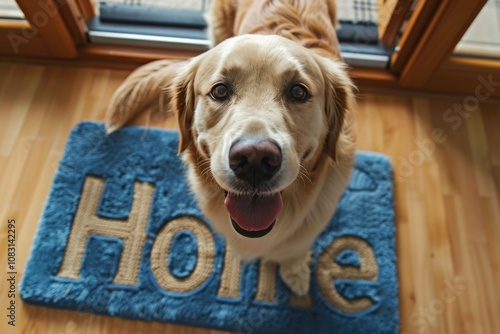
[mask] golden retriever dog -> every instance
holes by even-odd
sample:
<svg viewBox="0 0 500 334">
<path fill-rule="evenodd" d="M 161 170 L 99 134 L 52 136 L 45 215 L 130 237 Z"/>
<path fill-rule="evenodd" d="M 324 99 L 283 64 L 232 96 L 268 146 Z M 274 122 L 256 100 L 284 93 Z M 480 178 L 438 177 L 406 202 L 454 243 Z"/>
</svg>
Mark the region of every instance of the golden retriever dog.
<svg viewBox="0 0 500 334">
<path fill-rule="evenodd" d="M 280 276 L 296 295 L 306 295 L 310 281 L 310 248 L 315 239 L 330 220 L 350 177 L 354 159 L 355 137 L 352 128 L 351 112 L 354 106 L 353 85 L 340 58 L 335 29 L 335 2 L 330 0 L 214 0 L 208 17 L 210 34 L 214 47 L 201 55 L 184 62 L 160 61 L 145 66 L 132 75 L 116 93 L 110 106 L 107 118 L 108 131 L 113 132 L 135 115 L 159 101 L 162 108 L 175 111 L 180 129 L 179 149 L 188 168 L 188 180 L 202 210 L 217 231 L 226 237 L 227 243 L 243 258 L 277 262 L 280 266 Z"/>
</svg>

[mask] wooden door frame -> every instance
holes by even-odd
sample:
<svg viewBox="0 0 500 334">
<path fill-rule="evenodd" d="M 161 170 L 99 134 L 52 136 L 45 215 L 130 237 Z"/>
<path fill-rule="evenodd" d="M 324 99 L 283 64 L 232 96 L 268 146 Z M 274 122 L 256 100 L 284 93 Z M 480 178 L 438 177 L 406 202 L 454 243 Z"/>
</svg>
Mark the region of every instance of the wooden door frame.
<svg viewBox="0 0 500 334">
<path fill-rule="evenodd" d="M 0 20 L 0 55 L 5 56 L 33 56 L 50 57 L 51 54 L 45 42 L 41 37 L 34 33 L 29 22 L 22 20 Z"/>
<path fill-rule="evenodd" d="M 408 21 L 404 32 L 398 42 L 390 61 L 390 68 L 393 72 L 400 73 L 408 62 L 410 57 L 411 57 L 426 29 L 429 25 L 437 8 L 442 0 L 418 0 L 413 12 Z"/>
<path fill-rule="evenodd" d="M 379 40 L 388 45 L 394 45 L 395 42 L 400 30 L 413 3 L 413 0 L 378 0 L 378 20 Z"/>
<path fill-rule="evenodd" d="M 440 67 L 451 55 L 456 45 L 460 40 L 470 25 L 477 16 L 487 0 L 452 0 L 438 1 L 437 7 L 434 0 L 425 0 L 419 9 L 412 26 L 409 26 L 398 46 L 399 53 L 403 53 L 408 56 L 408 60 L 401 66 L 401 74 L 399 79 L 400 85 L 404 87 L 422 89 L 426 87 Z M 421 24 L 425 27 L 418 40 L 416 40 L 414 34 L 419 32 L 413 30 Z M 429 9 L 435 9 L 434 14 L 429 18 Z M 390 62 L 397 63 L 399 55 Z M 414 46 L 408 41 L 418 41 Z M 425 24 L 425 20 L 429 20 L 428 24 Z M 401 45 L 401 41 L 408 43 Z"/>
<path fill-rule="evenodd" d="M 72 3 L 72 9 L 62 8 L 75 0 L 16 0 L 17 4 L 24 14 L 26 20 L 4 20 L 0 21 L 0 46 L 2 46 L 0 53 L 4 55 L 39 56 L 44 57 L 67 58 L 75 58 L 78 54 L 74 39 L 76 29 L 73 30 L 73 37 L 70 29 L 71 25 L 64 21 L 63 17 L 64 13 L 74 13 L 74 8 L 78 8 L 77 3 Z"/>
<path fill-rule="evenodd" d="M 85 45 L 87 42 L 87 30 L 85 14 L 86 16 L 90 13 L 83 14 L 81 8 L 85 8 L 81 4 L 85 2 L 89 3 L 89 0 L 82 1 L 72 0 L 57 0 L 62 3 L 59 7 L 60 14 L 76 46 L 77 45 Z"/>
<path fill-rule="evenodd" d="M 90 0 L 77 0 L 76 3 L 82 16 L 84 20 L 88 20 L 95 16 L 96 14 L 95 8 L 93 2 Z"/>
</svg>

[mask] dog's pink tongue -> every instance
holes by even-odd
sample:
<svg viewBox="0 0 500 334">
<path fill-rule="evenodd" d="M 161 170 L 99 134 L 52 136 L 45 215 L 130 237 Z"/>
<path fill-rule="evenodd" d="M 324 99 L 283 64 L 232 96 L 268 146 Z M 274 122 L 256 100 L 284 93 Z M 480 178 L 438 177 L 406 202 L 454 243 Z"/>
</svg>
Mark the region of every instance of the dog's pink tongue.
<svg viewBox="0 0 500 334">
<path fill-rule="evenodd" d="M 229 192 L 224 202 L 227 210 L 235 222 L 243 229 L 249 231 L 258 231 L 266 229 L 273 223 L 281 211 L 283 206 L 281 194 L 278 192 L 272 195 L 265 195 L 261 196 L 257 195 L 236 195 Z"/>
</svg>

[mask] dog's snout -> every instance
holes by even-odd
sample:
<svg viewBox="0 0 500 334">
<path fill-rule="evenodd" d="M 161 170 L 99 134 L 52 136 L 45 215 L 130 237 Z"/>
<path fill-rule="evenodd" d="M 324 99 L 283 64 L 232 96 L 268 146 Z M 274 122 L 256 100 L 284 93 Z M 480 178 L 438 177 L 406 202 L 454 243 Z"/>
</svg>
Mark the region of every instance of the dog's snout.
<svg viewBox="0 0 500 334">
<path fill-rule="evenodd" d="M 229 152 L 229 164 L 236 177 L 243 180 L 251 183 L 255 185 L 272 178 L 279 170 L 281 166 L 282 158 L 280 147 L 274 142 L 268 139 L 256 138 L 245 138 L 235 141 L 232 145 Z"/>
</svg>

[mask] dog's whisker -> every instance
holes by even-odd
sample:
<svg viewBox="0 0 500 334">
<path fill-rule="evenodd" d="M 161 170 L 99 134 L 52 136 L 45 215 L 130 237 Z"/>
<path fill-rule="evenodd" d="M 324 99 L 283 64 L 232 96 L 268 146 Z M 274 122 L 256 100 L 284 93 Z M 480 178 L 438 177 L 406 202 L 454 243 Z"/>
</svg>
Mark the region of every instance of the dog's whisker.
<svg viewBox="0 0 500 334">
<path fill-rule="evenodd" d="M 298 177 L 298 181 L 299 179 L 304 187 L 306 184 L 304 177 L 302 174 L 303 173 L 299 173 Z"/>
<path fill-rule="evenodd" d="M 201 171 L 201 176 L 209 176 L 210 170 L 211 172 L 210 166 L 209 166 L 205 168 Z"/>
<path fill-rule="evenodd" d="M 303 177 L 305 181 L 306 180 L 309 181 L 312 185 L 313 183 L 313 182 L 311 178 L 310 179 L 310 174 L 308 170 L 301 164 L 300 165 L 299 175 Z"/>
<path fill-rule="evenodd" d="M 198 156 L 197 161 L 197 163 L 202 164 L 206 163 L 210 163 L 210 159 L 205 158 L 201 156 Z"/>
</svg>

